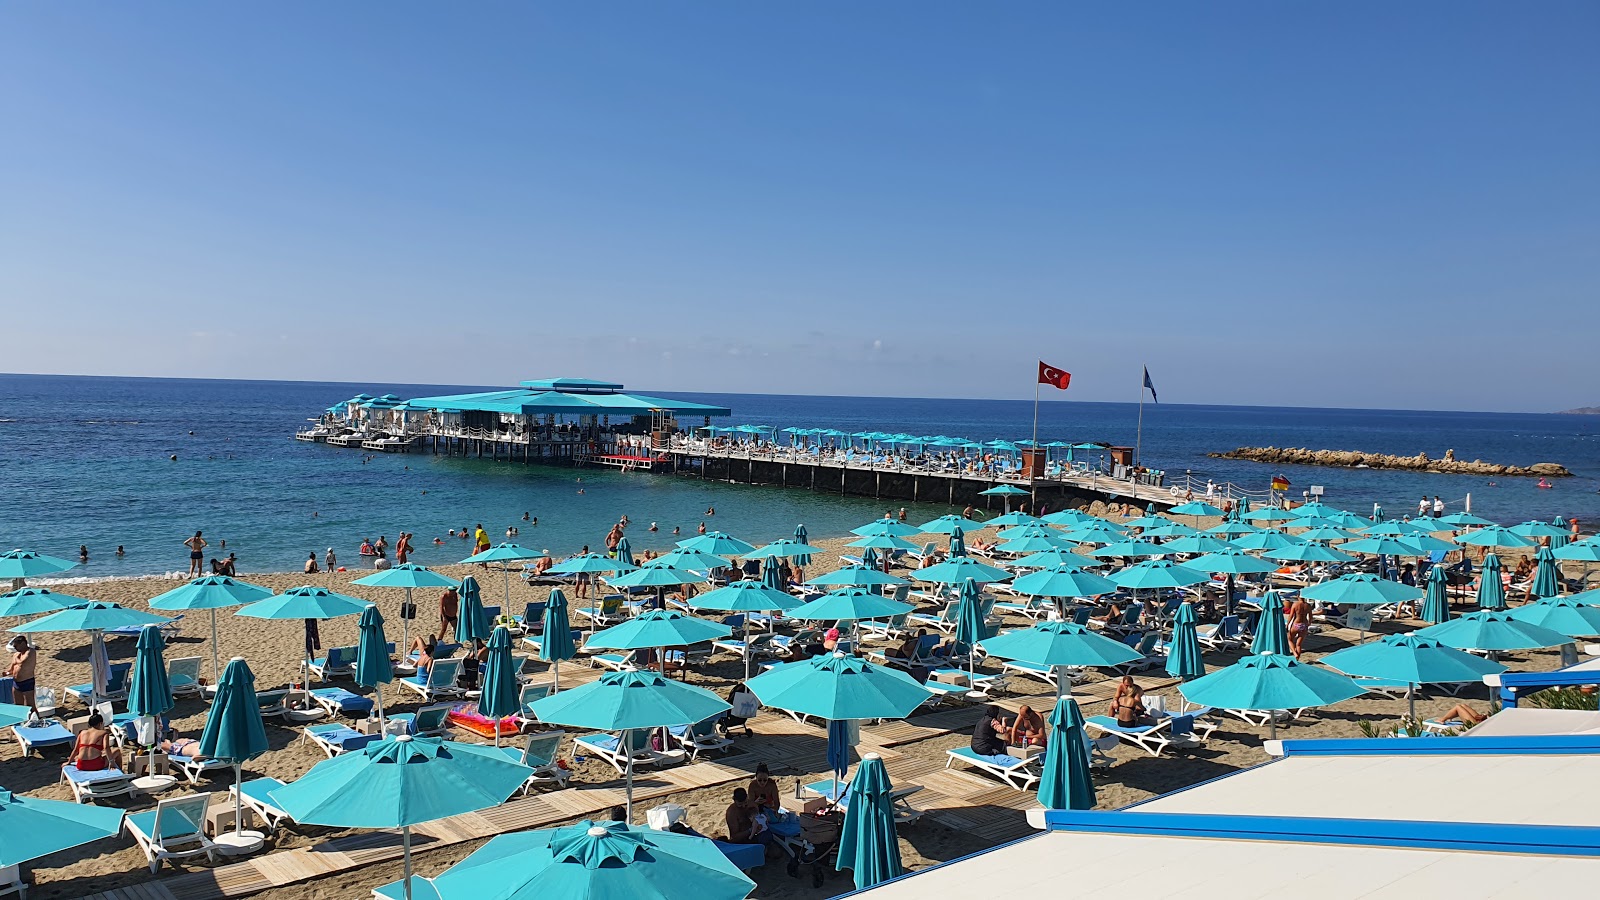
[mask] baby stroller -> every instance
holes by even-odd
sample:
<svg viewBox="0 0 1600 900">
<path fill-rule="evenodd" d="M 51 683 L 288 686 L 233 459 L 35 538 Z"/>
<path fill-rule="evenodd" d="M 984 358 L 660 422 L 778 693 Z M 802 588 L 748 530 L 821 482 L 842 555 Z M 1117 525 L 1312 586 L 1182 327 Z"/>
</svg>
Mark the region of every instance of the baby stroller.
<svg viewBox="0 0 1600 900">
<path fill-rule="evenodd" d="M 821 888 L 828 871 L 835 863 L 845 815 L 825 801 L 817 801 L 819 805 L 814 811 L 810 806 L 800 817 L 800 833 L 798 841 L 790 848 L 791 858 L 786 866 L 789 876 L 799 878 L 801 866 L 811 866 L 811 882 L 814 888 Z"/>
</svg>

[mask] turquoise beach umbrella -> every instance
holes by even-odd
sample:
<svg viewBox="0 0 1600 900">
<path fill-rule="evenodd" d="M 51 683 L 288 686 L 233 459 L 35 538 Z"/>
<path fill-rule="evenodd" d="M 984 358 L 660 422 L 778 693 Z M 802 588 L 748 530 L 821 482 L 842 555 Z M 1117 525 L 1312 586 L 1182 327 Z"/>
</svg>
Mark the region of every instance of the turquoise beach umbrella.
<svg viewBox="0 0 1600 900">
<path fill-rule="evenodd" d="M 888 518 L 883 518 L 852 530 L 851 533 L 860 537 L 886 536 L 895 537 L 908 537 L 922 533 L 917 528 Z"/>
<path fill-rule="evenodd" d="M 1498 555 L 1491 552 L 1486 555 L 1481 566 L 1477 596 L 1478 607 L 1482 610 L 1502 610 L 1508 607 L 1502 575 L 1502 565 Z"/>
<path fill-rule="evenodd" d="M 46 588 L 24 587 L 0 595 L 0 617 L 19 617 L 49 614 L 73 607 L 90 603 L 87 599 L 55 593 Z"/>
<path fill-rule="evenodd" d="M 1269 712 L 1329 705 L 1361 695 L 1365 690 L 1348 677 L 1330 670 L 1302 663 L 1291 656 L 1275 654 L 1258 654 L 1245 657 L 1231 665 L 1179 686 L 1180 693 L 1192 703 L 1216 708 Z M 1276 717 L 1270 717 L 1271 733 L 1276 736 Z"/>
<path fill-rule="evenodd" d="M 1070 550 L 1071 544 L 1057 535 L 1040 533 L 1021 537 L 1001 543 L 996 549 L 1005 553 L 1024 555 L 1052 550 Z"/>
<path fill-rule="evenodd" d="M 613 554 L 618 561 L 632 567 L 638 564 L 631 551 L 631 545 L 627 537 L 624 536 L 619 538 L 614 550 Z"/>
<path fill-rule="evenodd" d="M 651 560 L 652 565 L 701 571 L 731 566 L 731 559 L 697 550 L 680 548 Z"/>
<path fill-rule="evenodd" d="M 553 564 L 547 571 L 552 574 L 602 574 L 633 571 L 636 567 L 619 560 L 592 553 L 588 553 L 571 557 L 561 562 Z"/>
<path fill-rule="evenodd" d="M 1087 598 L 1117 592 L 1118 586 L 1110 580 L 1068 563 L 1040 569 L 1018 577 L 1012 582 L 1012 589 L 1018 593 L 1030 596 Z"/>
<path fill-rule="evenodd" d="M 1200 534 L 1181 537 L 1167 542 L 1161 545 L 1168 553 L 1185 554 L 1205 554 L 1220 553 L 1232 549 L 1230 544 L 1213 536 Z M 1192 567 L 1191 563 L 1184 563 Z"/>
<path fill-rule="evenodd" d="M 1358 537 L 1356 533 L 1337 527 L 1328 526 L 1308 529 L 1297 536 L 1304 541 L 1344 541 L 1354 539 Z"/>
<path fill-rule="evenodd" d="M 1269 551 L 1263 554 L 1266 558 L 1284 561 L 1307 562 L 1347 562 L 1356 558 L 1351 555 L 1320 544 L 1310 543 L 1302 543 L 1296 545 Z"/>
<path fill-rule="evenodd" d="M 1262 560 L 1236 547 L 1226 546 L 1225 548 L 1182 563 L 1183 567 L 1201 572 L 1231 575 L 1261 574 L 1277 570 L 1277 566 Z"/>
<path fill-rule="evenodd" d="M 377 703 L 377 716 L 380 728 L 384 719 L 382 686 L 393 681 L 393 668 L 384 631 L 384 621 L 376 605 L 369 604 L 362 613 L 358 622 L 358 639 L 354 679 L 357 684 L 374 689 Z"/>
<path fill-rule="evenodd" d="M 457 588 L 461 582 L 414 563 L 404 563 L 382 570 L 351 582 L 357 585 L 377 587 L 399 588 L 404 590 L 404 603 L 406 607 L 412 606 L 412 590 L 422 588 Z M 409 628 L 410 619 L 401 615 L 402 636 L 399 646 L 404 649 L 410 647 Z"/>
<path fill-rule="evenodd" d="M 969 557 L 962 556 L 951 558 L 931 566 L 913 571 L 911 577 L 920 581 L 949 584 L 960 584 L 969 579 L 981 584 L 1004 581 L 1010 578 L 1012 573 L 1006 570 L 979 562 Z"/>
<path fill-rule="evenodd" d="M 806 584 L 816 586 L 885 587 L 907 584 L 906 580 L 863 565 L 850 565 L 811 579 Z M 788 607 L 769 607 L 774 609 Z M 797 599 L 793 605 L 799 605 Z"/>
<path fill-rule="evenodd" d="M 1209 581 L 1209 574 L 1168 560 L 1150 559 L 1128 567 L 1110 576 L 1110 580 L 1121 588 L 1132 590 L 1175 589 Z"/>
<path fill-rule="evenodd" d="M 1552 554 L 1555 559 L 1566 561 L 1600 562 L 1600 540 L 1595 537 L 1590 537 L 1580 541 L 1572 542 L 1560 548 L 1553 550 Z"/>
<path fill-rule="evenodd" d="M 1405 557 L 1418 557 L 1427 555 L 1420 547 L 1409 540 L 1409 536 L 1375 536 L 1350 541 L 1339 548 L 1346 552 Z"/>
<path fill-rule="evenodd" d="M 1551 536 L 1548 546 L 1553 550 L 1559 549 L 1568 545 L 1571 542 L 1569 524 L 1562 516 L 1556 516 L 1551 523 L 1562 533 Z"/>
<path fill-rule="evenodd" d="M 1426 582 L 1425 599 L 1421 613 L 1422 620 L 1434 624 L 1447 622 L 1451 616 L 1447 591 L 1447 574 L 1442 566 L 1434 566 L 1429 572 Z"/>
<path fill-rule="evenodd" d="M 1267 591 L 1261 603 L 1261 610 L 1256 626 L 1251 648 L 1251 653 L 1260 654 L 1289 655 L 1290 651 L 1282 601 L 1277 591 Z"/>
<path fill-rule="evenodd" d="M 1152 512 L 1131 520 L 1121 523 L 1120 527 L 1124 529 L 1137 529 L 1144 530 L 1162 527 L 1173 524 L 1173 520 L 1157 515 Z"/>
<path fill-rule="evenodd" d="M 793 535 L 794 540 L 802 544 L 809 544 L 807 527 L 802 523 L 796 526 Z"/>
<path fill-rule="evenodd" d="M 1412 535 L 1401 538 L 1402 541 L 1419 549 L 1423 554 L 1446 553 L 1461 549 L 1454 541 L 1440 538 L 1429 535 Z"/>
<path fill-rule="evenodd" d="M 1098 558 L 1121 558 L 1158 557 L 1166 554 L 1168 550 L 1162 545 L 1137 539 L 1131 539 L 1118 542 L 1095 550 L 1091 555 Z"/>
<path fill-rule="evenodd" d="M 242 782 L 242 763 L 267 752 L 269 744 L 256 695 L 255 679 L 244 659 L 235 656 L 223 671 L 199 741 L 199 752 L 204 758 L 225 760 L 233 765 L 236 786 Z M 235 790 L 235 830 L 233 835 L 219 835 L 216 842 L 237 847 L 253 846 L 260 840 L 261 836 L 243 831 L 242 796 Z"/>
<path fill-rule="evenodd" d="M 741 580 L 690 598 L 687 603 L 694 608 L 709 609 L 727 612 L 768 612 L 776 610 L 786 611 L 799 607 L 802 601 L 785 591 L 771 589 L 759 580 Z M 808 583 L 822 583 L 821 578 Z"/>
<path fill-rule="evenodd" d="M 1157 537 L 1164 538 L 1188 537 L 1200 534 L 1198 529 L 1177 522 L 1169 521 L 1160 526 L 1145 529 L 1140 537 L 1151 538 Z"/>
<path fill-rule="evenodd" d="M 1541 598 L 1555 597 L 1560 593 L 1561 583 L 1558 565 L 1551 549 L 1546 546 L 1540 546 L 1535 556 L 1537 564 L 1533 580 L 1529 590 L 1531 596 Z"/>
<path fill-rule="evenodd" d="M 569 617 L 569 607 L 564 593 L 558 588 L 550 591 L 544 614 L 542 635 L 539 644 L 539 658 L 553 663 L 553 692 L 559 692 L 559 669 L 561 661 L 576 658 L 576 649 Z"/>
<path fill-rule="evenodd" d="M 17 866 L 28 861 L 118 834 L 122 830 L 123 813 L 120 809 L 29 797 L 0 788 L 0 867 Z"/>
<path fill-rule="evenodd" d="M 1277 507 L 1262 507 L 1242 514 L 1240 518 L 1248 522 L 1264 522 L 1268 523 L 1275 522 L 1291 521 L 1299 517 L 1295 514 Z"/>
<path fill-rule="evenodd" d="M 1069 566 L 1074 569 L 1082 569 L 1086 566 L 1101 564 L 1071 550 L 1060 548 L 1056 548 L 1027 555 L 1012 562 L 1013 568 L 1030 568 L 1039 569 Z"/>
<path fill-rule="evenodd" d="M 1256 533 L 1261 529 L 1246 523 L 1235 521 L 1226 521 L 1204 531 L 1206 533 L 1228 539 Z"/>
<path fill-rule="evenodd" d="M 701 574 L 669 566 L 648 565 L 609 579 L 609 583 L 615 587 L 656 587 L 661 588 L 686 584 L 702 583 L 707 579 Z"/>
<path fill-rule="evenodd" d="M 349 616 L 358 616 L 369 606 L 366 601 L 353 597 L 336 593 L 325 588 L 306 585 L 295 588 L 278 595 L 246 605 L 234 614 L 241 617 L 277 620 L 324 620 Z M 305 655 L 303 681 L 309 684 L 309 668 L 312 650 L 311 624 L 307 622 L 307 639 L 304 646 Z"/>
<path fill-rule="evenodd" d="M 1031 537 L 1044 537 L 1053 538 L 1065 544 L 1073 543 L 1065 540 L 1060 531 L 1040 522 L 1017 524 L 1002 528 L 996 533 L 1001 540 L 1011 541 Z M 989 525 L 995 524 L 992 520 Z"/>
<path fill-rule="evenodd" d="M 1536 520 L 1530 520 L 1511 527 L 1507 530 L 1520 536 L 1535 539 L 1545 537 L 1554 538 L 1567 536 L 1568 529 L 1556 526 L 1550 523 Z"/>
<path fill-rule="evenodd" d="M 1464 650 L 1499 651 L 1538 649 L 1561 646 L 1572 642 L 1571 638 L 1554 630 L 1518 620 L 1505 611 L 1480 611 L 1464 615 L 1414 632 L 1415 636 L 1434 639 L 1445 645 Z"/>
<path fill-rule="evenodd" d="M 981 587 L 970 579 L 962 583 L 957 600 L 958 605 L 956 626 L 954 638 L 957 646 L 967 654 L 969 665 L 969 673 L 975 670 L 976 655 L 975 648 L 987 635 Z"/>
<path fill-rule="evenodd" d="M 1371 536 L 1403 537 L 1409 535 L 1427 533 L 1426 529 L 1407 520 L 1384 520 L 1362 529 L 1362 533 Z"/>
<path fill-rule="evenodd" d="M 1002 528 L 1017 527 L 1046 524 L 1043 519 L 1016 510 L 984 521 L 985 527 Z"/>
<path fill-rule="evenodd" d="M 917 545 L 900 537 L 884 534 L 862 537 L 846 544 L 846 546 L 874 550 L 890 550 L 913 551 L 919 549 Z"/>
<path fill-rule="evenodd" d="M 858 657 L 836 652 L 781 666 L 749 680 L 746 686 L 767 706 L 834 721 L 853 719 L 903 718 L 931 697 L 931 692 L 901 671 L 871 664 Z"/>
<path fill-rule="evenodd" d="M 741 557 L 757 549 L 754 545 L 719 531 L 712 531 L 678 542 L 677 547 L 684 549 L 695 550 L 728 558 Z"/>
<path fill-rule="evenodd" d="M 487 645 L 487 654 L 482 691 L 478 701 L 478 710 L 480 714 L 496 722 L 494 738 L 494 746 L 499 747 L 500 727 L 499 721 L 520 711 L 520 691 L 517 675 L 518 664 L 513 660 L 510 634 L 506 627 L 497 625 Z"/>
<path fill-rule="evenodd" d="M 0 553 L 0 582 L 46 576 L 68 570 L 75 567 L 77 563 L 64 559 L 21 549 Z"/>
<path fill-rule="evenodd" d="M 1456 684 L 1481 681 L 1483 676 L 1507 671 L 1504 665 L 1445 645 L 1436 640 L 1415 633 L 1388 635 L 1379 640 L 1341 650 L 1322 658 L 1321 663 L 1348 675 L 1404 682 L 1414 687 L 1408 693 L 1411 718 L 1415 718 L 1415 687 L 1425 684 Z"/>
<path fill-rule="evenodd" d="M 538 559 L 545 554 L 511 542 L 503 542 L 483 551 L 472 555 L 460 562 L 464 563 L 486 564 L 492 562 L 505 563 Z M 504 606 L 510 607 L 510 593 L 511 567 L 505 565 L 503 569 L 504 583 Z M 464 609 L 460 622 L 467 620 Z M 619 552 L 619 558 L 626 558 Z M 488 637 L 486 632 L 481 637 Z"/>
<path fill-rule="evenodd" d="M 492 625 L 481 601 L 481 593 L 476 579 L 467 575 L 461 582 L 459 610 L 455 636 L 458 643 L 469 646 L 475 640 L 486 640 L 490 635 Z"/>
<path fill-rule="evenodd" d="M 1510 613 L 1511 617 L 1520 621 L 1550 629 L 1571 637 L 1600 636 L 1600 607 L 1572 601 L 1571 597 L 1550 597 L 1520 607 Z"/>
<path fill-rule="evenodd" d="M 856 889 L 863 890 L 903 875 L 892 797 L 892 785 L 879 754 L 869 753 L 864 756 L 848 789 L 847 810 L 839 844 L 836 870 L 851 869 Z"/>
<path fill-rule="evenodd" d="M 782 564 L 777 559 L 769 558 L 763 562 L 761 574 L 761 581 L 764 587 L 774 591 L 787 592 L 787 584 L 782 569 Z"/>
<path fill-rule="evenodd" d="M 175 706 L 163 656 L 164 645 L 159 626 L 147 625 L 140 630 L 136 646 L 132 676 L 129 684 L 128 709 L 135 717 L 158 719 Z M 149 746 L 149 772 L 154 772 L 154 757 L 158 741 Z"/>
<path fill-rule="evenodd" d="M 1367 573 L 1353 573 L 1308 587 L 1301 591 L 1301 596 L 1308 600 L 1338 605 L 1373 606 L 1416 601 L 1424 597 L 1424 590 Z"/>
<path fill-rule="evenodd" d="M 438 900 L 718 900 L 743 900 L 756 885 L 730 862 L 713 841 L 699 836 L 632 827 L 624 823 L 583 821 L 565 828 L 500 834 L 432 881 Z"/>
<path fill-rule="evenodd" d="M 182 611 L 205 610 L 209 612 L 212 635 L 211 646 L 213 661 L 213 683 L 220 679 L 220 657 L 216 610 L 230 608 L 265 599 L 274 594 L 270 589 L 240 581 L 230 576 L 211 575 L 194 579 L 179 587 L 156 596 L 149 601 L 150 608 L 163 611 Z"/>
<path fill-rule="evenodd" d="M 1141 658 L 1129 646 L 1094 632 L 1084 626 L 1065 621 L 1047 621 L 1027 629 L 1011 631 L 980 642 L 980 647 L 990 656 L 1055 669 L 1058 698 L 1070 693 L 1070 681 L 1066 668 L 1121 665 Z"/>
<path fill-rule="evenodd" d="M 1215 517 L 1224 515 L 1222 510 L 1205 502 L 1196 500 L 1185 503 L 1172 508 L 1167 512 L 1172 515 L 1177 515 L 1199 517 Z"/>
<path fill-rule="evenodd" d="M 1086 810 L 1095 808 L 1096 799 L 1088 750 L 1084 730 L 1084 718 L 1076 701 L 1070 697 L 1063 697 L 1057 701 L 1049 720 L 1052 728 L 1037 792 L 1038 800 L 1045 809 L 1067 810 Z"/>
<path fill-rule="evenodd" d="M 1129 540 L 1124 531 L 1108 522 L 1097 519 L 1091 522 L 1083 523 L 1069 528 L 1061 534 L 1063 539 L 1076 543 L 1101 544 L 1109 545 Z"/>
<path fill-rule="evenodd" d="M 949 534 L 957 528 L 964 530 L 976 530 L 984 527 L 984 523 L 971 520 L 959 515 L 950 514 L 942 516 L 918 526 L 921 533 Z"/>
<path fill-rule="evenodd" d="M 31 717 L 32 709 L 27 706 L 12 704 L 0 704 L 0 728 L 10 727 L 25 721 Z"/>
<path fill-rule="evenodd" d="M 1072 527 L 1100 520 L 1093 516 L 1078 510 L 1067 509 L 1047 514 L 1041 517 L 1042 522 L 1052 525 Z"/>
<path fill-rule="evenodd" d="M 399 829 L 403 837 L 405 897 L 411 898 L 411 826 L 499 805 L 521 787 L 533 770 L 510 760 L 496 748 L 400 734 L 323 761 L 295 781 L 270 792 L 271 799 L 299 824 L 349 828 Z"/>
<path fill-rule="evenodd" d="M 700 619 L 675 610 L 651 610 L 623 623 L 592 634 L 585 643 L 585 647 L 628 650 L 687 646 L 729 637 L 733 630 L 728 626 Z"/>
<path fill-rule="evenodd" d="M 792 618 L 815 621 L 853 621 L 889 618 L 910 613 L 915 607 L 907 603 L 900 602 L 863 588 L 845 588 L 829 592 L 814 600 L 789 610 L 787 615 Z"/>
<path fill-rule="evenodd" d="M 1490 525 L 1468 532 L 1457 537 L 1458 543 L 1495 548 L 1526 548 L 1536 546 L 1536 542 L 1517 534 L 1509 529 L 1498 525 Z"/>
<path fill-rule="evenodd" d="M 811 556 L 816 552 L 815 548 L 808 544 L 790 539 L 780 539 L 746 554 L 746 558 L 760 559 L 773 558 L 794 558 L 808 563 Z"/>
<path fill-rule="evenodd" d="M 1187 681 L 1205 674 L 1205 667 L 1197 633 L 1197 618 L 1191 602 L 1181 603 L 1174 617 L 1172 637 L 1168 647 L 1165 669 L 1169 675 Z"/>
<path fill-rule="evenodd" d="M 965 532 L 959 527 L 952 530 L 949 535 L 948 550 L 948 557 L 963 557 L 967 555 L 965 543 Z"/>
<path fill-rule="evenodd" d="M 147 625 L 160 625 L 168 623 L 171 619 L 123 607 L 115 603 L 100 601 L 90 601 L 52 613 L 13 628 L 11 632 L 24 634 L 81 631 L 104 631 L 125 628 L 141 628 Z"/>
<path fill-rule="evenodd" d="M 1304 542 L 1278 531 L 1270 529 L 1263 529 L 1255 533 L 1242 536 L 1231 541 L 1234 547 L 1247 551 L 1276 551 L 1304 544 Z"/>
<path fill-rule="evenodd" d="M 1466 512 L 1443 516 L 1439 521 L 1447 523 L 1453 528 L 1481 526 L 1487 526 L 1495 524 L 1491 521 Z"/>
</svg>

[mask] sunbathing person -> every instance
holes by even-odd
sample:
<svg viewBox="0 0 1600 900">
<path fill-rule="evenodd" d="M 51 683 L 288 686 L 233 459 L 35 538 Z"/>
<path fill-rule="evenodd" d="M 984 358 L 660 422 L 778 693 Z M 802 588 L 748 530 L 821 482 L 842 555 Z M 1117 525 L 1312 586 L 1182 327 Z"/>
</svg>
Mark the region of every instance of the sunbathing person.
<svg viewBox="0 0 1600 900">
<path fill-rule="evenodd" d="M 1143 689 L 1136 684 L 1131 676 L 1123 676 L 1110 705 L 1110 712 L 1119 726 L 1128 727 L 1154 724 L 1154 719 L 1149 716 L 1142 699 Z"/>
<path fill-rule="evenodd" d="M 1458 723 L 1467 727 L 1475 726 L 1484 721 L 1487 717 L 1478 713 L 1469 706 L 1463 703 L 1458 703 L 1445 713 L 1434 720 L 1442 724 Z"/>
<path fill-rule="evenodd" d="M 913 634 L 908 637 L 897 646 L 888 648 L 885 652 L 886 657 L 908 660 L 918 659 L 918 654 L 925 632 L 924 628 L 917 628 Z"/>
<path fill-rule="evenodd" d="M 111 735 L 104 718 L 98 711 L 90 714 L 87 725 L 76 737 L 73 749 L 64 766 L 75 765 L 80 772 L 100 771 L 109 768 L 121 769 L 122 765 L 120 749 L 109 742 Z"/>
<path fill-rule="evenodd" d="M 438 641 L 432 634 L 415 637 L 408 651 L 418 653 L 416 667 L 419 672 L 424 671 L 431 667 L 434 660 L 434 655 L 437 651 Z"/>
<path fill-rule="evenodd" d="M 176 739 L 162 741 L 159 750 L 170 757 L 193 759 L 201 757 L 199 740 L 188 738 L 178 738 Z"/>
</svg>

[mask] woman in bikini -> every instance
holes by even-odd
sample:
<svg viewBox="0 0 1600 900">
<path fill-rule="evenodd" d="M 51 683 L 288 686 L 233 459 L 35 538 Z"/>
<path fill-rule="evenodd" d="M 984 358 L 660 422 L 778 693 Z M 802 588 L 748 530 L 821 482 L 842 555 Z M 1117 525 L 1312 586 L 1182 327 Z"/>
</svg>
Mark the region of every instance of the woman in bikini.
<svg viewBox="0 0 1600 900">
<path fill-rule="evenodd" d="M 110 732 L 102 715 L 97 712 L 90 715 L 87 726 L 78 733 L 72 752 L 64 765 L 74 765 L 81 772 L 101 771 L 110 768 L 120 769 L 122 765 L 120 749 L 110 743 Z"/>
<path fill-rule="evenodd" d="M 1291 652 L 1296 659 L 1300 658 L 1304 649 L 1304 641 L 1309 631 L 1311 612 L 1310 604 L 1302 597 L 1297 597 L 1286 609 L 1288 643 Z"/>
</svg>

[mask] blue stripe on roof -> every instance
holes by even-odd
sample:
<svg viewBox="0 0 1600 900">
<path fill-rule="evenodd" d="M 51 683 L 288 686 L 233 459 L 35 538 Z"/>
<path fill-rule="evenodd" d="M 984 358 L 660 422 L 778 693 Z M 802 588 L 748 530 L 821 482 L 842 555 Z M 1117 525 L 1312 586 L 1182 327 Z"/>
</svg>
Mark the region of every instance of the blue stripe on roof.
<svg viewBox="0 0 1600 900">
<path fill-rule="evenodd" d="M 1382 738 L 1286 740 L 1282 742 L 1283 756 L 1460 756 L 1483 755 L 1568 755 L 1600 753 L 1600 735 L 1536 735 L 1508 736 L 1466 736 L 1404 739 Z"/>
</svg>

